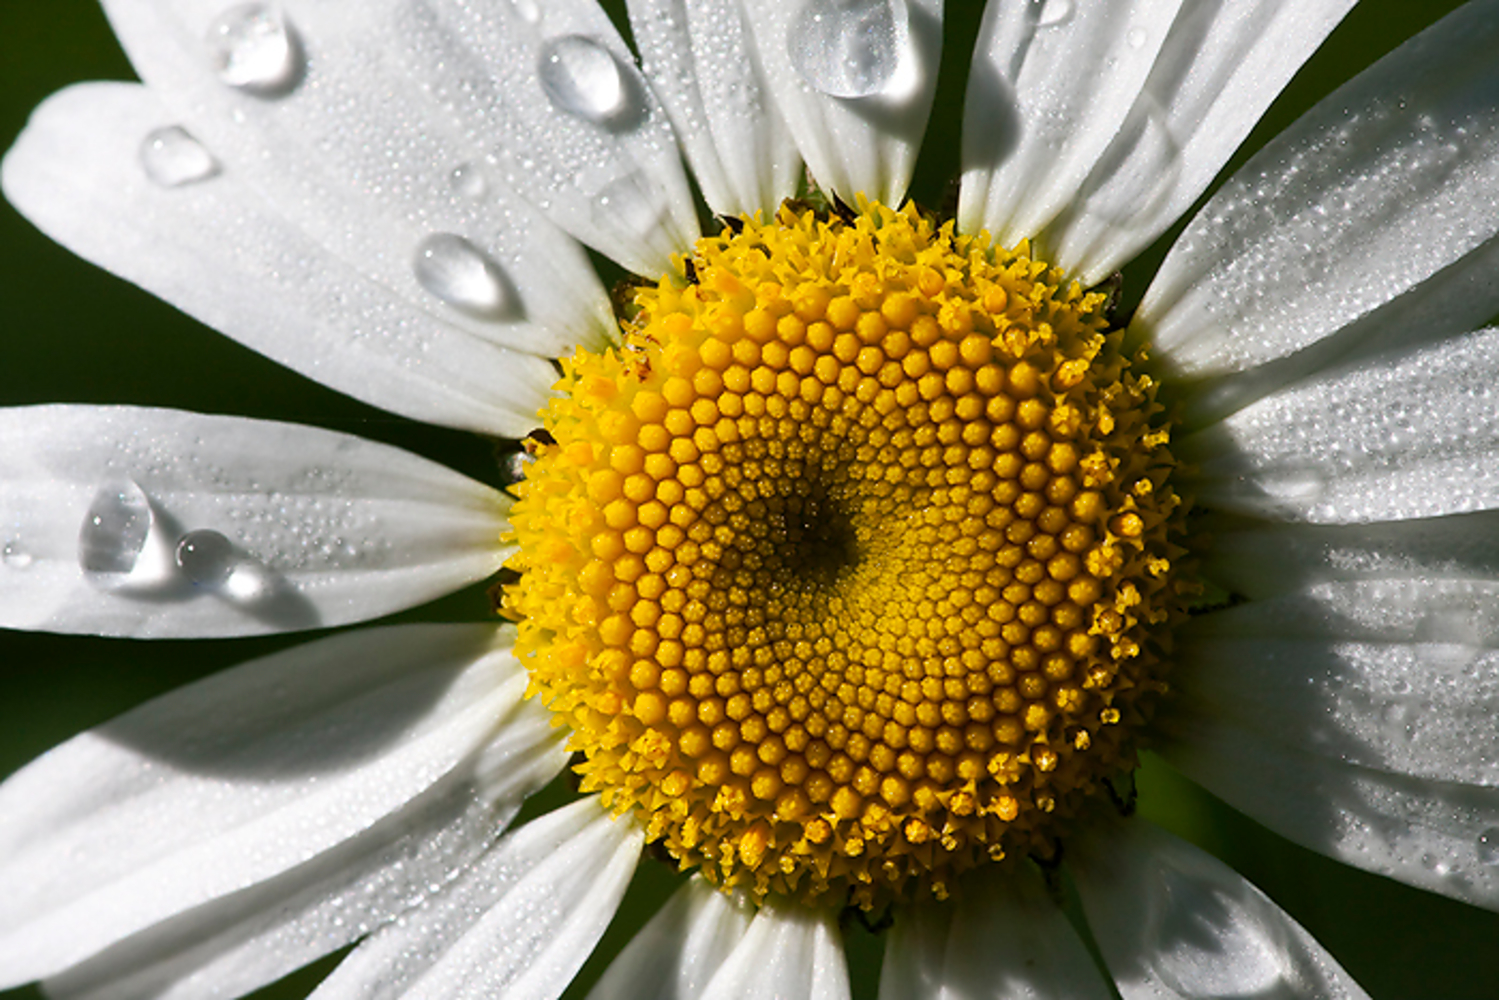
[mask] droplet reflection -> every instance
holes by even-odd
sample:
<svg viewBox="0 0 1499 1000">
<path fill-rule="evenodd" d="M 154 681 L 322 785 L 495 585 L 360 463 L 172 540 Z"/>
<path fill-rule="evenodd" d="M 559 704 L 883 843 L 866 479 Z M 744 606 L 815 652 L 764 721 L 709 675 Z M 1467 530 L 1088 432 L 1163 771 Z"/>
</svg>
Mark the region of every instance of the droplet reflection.
<svg viewBox="0 0 1499 1000">
<path fill-rule="evenodd" d="M 839 98 L 871 97 L 884 91 L 894 78 L 903 60 L 911 58 L 909 11 L 905 0 L 809 0 L 795 19 L 787 41 L 790 63 L 809 85 L 820 92 Z"/>
</svg>

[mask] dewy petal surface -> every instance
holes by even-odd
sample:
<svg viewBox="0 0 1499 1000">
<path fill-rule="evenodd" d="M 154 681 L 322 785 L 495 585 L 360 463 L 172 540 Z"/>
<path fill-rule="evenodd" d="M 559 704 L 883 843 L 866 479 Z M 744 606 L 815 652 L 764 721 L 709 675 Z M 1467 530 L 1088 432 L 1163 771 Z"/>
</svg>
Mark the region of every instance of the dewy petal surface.
<svg viewBox="0 0 1499 1000">
<path fill-rule="evenodd" d="M 0 451 L 7 474 L 0 482 L 0 523 L 7 558 L 0 567 L 0 623 L 7 627 L 142 637 L 245 635 L 326 626 L 368 619 L 428 600 L 494 573 L 507 554 L 500 540 L 509 503 L 503 494 L 408 452 L 334 432 L 290 424 L 144 408 L 53 405 L 0 410 Z"/>
<path fill-rule="evenodd" d="M 44 983 L 48 996 L 65 1000 L 192 1000 L 208 991 L 224 995 L 241 995 L 268 984 L 388 923 L 452 880 L 483 851 L 518 812 L 526 796 L 556 776 L 566 763 L 563 734 L 550 725 L 550 716 L 533 702 L 521 701 L 501 719 L 497 736 L 408 804 L 337 847 L 270 880 L 186 912 L 131 937 Z M 463 626 L 437 626 L 437 644 L 443 643 L 442 629 L 458 632 Z"/>
<path fill-rule="evenodd" d="M 389 221 L 393 214 L 381 204 L 388 190 L 417 213 L 450 195 L 451 171 L 466 164 L 516 189 L 562 228 L 639 273 L 660 273 L 697 235 L 696 219 L 671 128 L 613 26 L 592 0 L 564 0 L 548 4 L 468 4 L 453 0 L 356 0 L 277 7 L 275 12 L 295 35 L 299 61 L 294 75 L 274 91 L 230 85 L 216 66 L 210 36 L 230 8 L 217 0 L 108 0 L 105 9 L 137 71 L 194 133 L 228 162 L 254 173 L 272 201 L 314 226 L 326 211 L 346 209 L 341 218 L 325 218 L 331 234 L 341 222 L 359 227 L 349 196 L 362 195 L 364 208 Z M 347 191 L 350 168 L 386 181 Z M 488 218 L 495 232 L 509 228 L 497 204 L 474 220 Z M 528 233 L 512 230 L 514 252 L 527 249 Z M 268 153 L 273 161 L 261 171 L 254 161 Z M 356 125 L 370 133 L 351 138 L 346 131 Z M 283 144 L 288 162 L 274 163 Z M 406 260 L 415 248 L 399 244 Z"/>
<path fill-rule="evenodd" d="M 1172 741 L 1160 753 L 1183 773 L 1235 807 L 1282 836 L 1343 863 L 1489 909 L 1499 909 L 1499 791 L 1493 787 L 1440 782 L 1365 768 L 1287 746 L 1283 741 L 1224 718 L 1185 711 L 1175 723 Z"/>
<path fill-rule="evenodd" d="M 540 1000 L 559 996 L 606 928 L 635 869 L 644 838 L 638 826 L 627 819 L 616 820 L 601 808 L 596 797 L 588 797 L 537 819 L 508 835 L 462 876 L 410 914 L 364 941 L 312 995 L 317 1000 L 393 1000 L 481 1000 L 502 995 L 507 1000 Z"/>
<path fill-rule="evenodd" d="M 107 83 L 78 85 L 53 96 L 35 111 L 27 128 L 3 162 L 6 196 L 52 238 L 264 355 L 348 395 L 412 418 L 494 434 L 520 435 L 528 431 L 556 373 L 537 351 L 602 340 L 599 308 L 586 308 L 551 331 L 522 319 L 521 303 L 491 322 L 465 318 L 416 284 L 418 229 L 407 224 L 405 235 L 368 234 L 382 248 L 342 255 L 304 228 L 302 212 L 283 213 L 249 187 L 244 172 L 219 162 L 187 132 L 177 132 L 179 117 L 143 86 Z M 173 149 L 154 150 L 152 137 L 178 144 L 177 157 L 199 152 L 209 172 L 171 185 L 153 181 L 144 163 Z M 546 273 L 579 277 L 569 297 L 544 286 L 531 298 L 585 303 L 603 298 L 586 263 Z M 381 210 L 355 207 L 352 232 L 384 216 Z M 533 219 L 539 244 L 546 245 L 544 220 Z M 513 268 L 506 282 L 524 281 L 527 273 Z"/>
<path fill-rule="evenodd" d="M 976 872 L 964 883 L 961 899 L 907 906 L 898 913 L 888 940 L 880 980 L 880 1000 L 1106 1000 L 1112 994 L 1083 943 L 1051 898 L 1037 870 L 1013 866 L 1003 873 Z"/>
<path fill-rule="evenodd" d="M 1499 388 L 1492 373 L 1499 371 L 1499 327 L 1404 351 L 1389 351 L 1366 363 L 1339 366 L 1265 398 L 1178 442 L 1176 455 L 1194 466 L 1189 475 L 1199 501 L 1213 508 L 1299 521 L 1341 523 L 1422 518 L 1499 507 Z"/>
<path fill-rule="evenodd" d="M 845 956 L 835 914 L 769 897 L 760 907 L 743 936 L 702 992 L 703 997 L 715 1000 L 847 1000 L 850 992 Z"/>
<path fill-rule="evenodd" d="M 1366 996 L 1324 949 L 1272 901 L 1222 862 L 1142 820 L 1132 820 L 1090 834 L 1087 844 L 1079 843 L 1071 865 L 1088 922 L 1124 1000 L 1212 1000 L 1224 997 L 1254 997 L 1263 1000 L 1349 1000 Z"/>
<path fill-rule="evenodd" d="M 8 888 L 0 904 L 0 979 L 11 985 L 54 974 L 110 945 L 189 911 L 222 920 L 235 905 L 247 905 L 277 876 L 323 874 L 360 837 L 409 807 L 441 781 L 479 780 L 475 759 L 505 726 L 537 713 L 522 701 L 526 681 L 505 637 L 492 626 L 412 626 L 351 632 L 254 661 L 164 696 L 55 749 L 0 785 L 0 878 Z M 549 776 L 546 767 L 520 767 L 521 759 L 549 746 L 553 774 L 563 758 L 557 740 L 542 727 L 530 722 L 507 764 L 533 780 L 498 786 L 501 797 L 517 799 Z"/>
<path fill-rule="evenodd" d="M 1086 283 L 1102 280 L 1159 237 L 1203 192 L 1288 81 L 1350 9 L 1355 0 L 1254 0 L 1250 2 L 1183 4 L 1134 103 L 1116 133 L 1074 195 L 1046 226 L 1044 243 L 1056 246 L 1056 262 L 1075 271 Z M 1137 27 L 1123 35 L 1127 47 L 1140 40 Z"/>
<path fill-rule="evenodd" d="M 616 958 L 589 994 L 589 1000 L 636 1000 L 649 997 L 658 1000 L 697 1000 L 708 997 L 705 991 L 712 978 L 744 936 L 754 915 L 753 909 L 744 899 L 721 892 L 696 874 L 665 904 Z"/>
<path fill-rule="evenodd" d="M 1499 580 L 1499 510 L 1435 518 L 1348 525 L 1294 525 L 1245 519 L 1221 519 L 1213 526 L 1213 545 L 1203 562 L 1204 575 L 1230 590 L 1257 600 L 1297 592 L 1319 583 L 1366 580 Z"/>
<path fill-rule="evenodd" d="M 1258 601 L 1196 618 L 1177 635 L 1180 696 L 1205 715 L 1229 718 L 1303 750 L 1366 767 L 1447 782 L 1499 786 L 1499 736 L 1493 724 L 1499 694 L 1499 582 L 1418 578 L 1329 583 L 1271 601 Z"/>
<path fill-rule="evenodd" d="M 667 110 L 706 202 L 717 214 L 731 216 L 767 212 L 795 193 L 801 160 L 756 60 L 744 12 L 738 0 L 630 0 L 628 5 L 634 39 L 641 52 L 643 70 Z"/>
<path fill-rule="evenodd" d="M 1499 2 L 1476 0 L 1427 30 L 1329 97 L 1253 157 L 1205 206 L 1172 249 L 1141 305 L 1134 324 L 1151 337 L 1174 371 L 1193 378 L 1233 372 L 1299 352 L 1477 254 L 1492 265 L 1492 243 L 1499 232 L 1499 64 L 1491 55 L 1499 46 Z"/>
<path fill-rule="evenodd" d="M 756 52 L 766 80 L 805 161 L 818 184 L 852 206 L 859 195 L 891 205 L 899 205 L 909 183 L 934 98 L 942 43 L 942 0 L 807 0 L 801 3 L 737 0 L 752 26 Z"/>
<path fill-rule="evenodd" d="M 960 228 L 971 233 L 985 227 L 1005 247 L 1039 235 L 1079 190 L 1131 113 L 1182 4 L 1181 0 L 1129 0 L 1119 3 L 1074 3 L 1069 0 L 1024 4 L 991 1 L 985 10 L 965 100 L 963 172 L 958 219 Z M 1057 260 L 1069 269 L 1080 262 Z"/>
</svg>

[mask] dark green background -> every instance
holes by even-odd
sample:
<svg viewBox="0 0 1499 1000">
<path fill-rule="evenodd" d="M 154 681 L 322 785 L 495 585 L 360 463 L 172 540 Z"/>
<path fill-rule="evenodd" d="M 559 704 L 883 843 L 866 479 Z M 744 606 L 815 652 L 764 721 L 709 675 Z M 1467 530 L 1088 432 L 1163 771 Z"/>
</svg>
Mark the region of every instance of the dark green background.
<svg viewBox="0 0 1499 1000">
<path fill-rule="evenodd" d="M 478 478 L 493 479 L 492 446 L 474 438 L 410 423 L 343 398 L 260 358 L 58 248 L 0 203 L 0 404 L 51 402 L 136 403 L 306 422 L 385 440 L 444 461 Z M 1253 879 L 1322 941 L 1375 998 L 1499 998 L 1499 916 L 1342 867 L 1284 842 L 1182 781 L 1161 765 L 1151 765 L 1140 775 L 1141 811 L 1219 854 Z M 65 738 L 192 678 L 289 644 L 287 639 L 145 643 L 0 632 L 0 776 Z M 131 78 L 131 71 L 92 0 L 0 0 L 0 143 L 8 145 L 33 106 L 51 92 L 79 80 Z M 1249 142 L 1262 143 L 1330 90 L 1457 4 L 1365 0 L 1297 78 Z M 957 128 L 965 58 L 948 60 L 935 119 L 916 178 L 915 195 L 935 205 L 956 168 Z M 617 940 L 671 889 L 656 865 L 631 891 L 631 904 L 609 936 Z M 487 613 L 480 587 L 403 617 L 448 620 L 472 619 Z M 854 931 L 850 952 L 857 992 L 872 997 L 879 942 Z M 948 53 L 967 52 L 977 23 L 979 4 L 950 0 Z M 259 995 L 303 997 L 327 968 L 326 962 Z M 1170 236 L 1126 274 L 1138 294 Z M 28 989 L 0 995 L 0 1000 L 38 996 Z"/>
</svg>

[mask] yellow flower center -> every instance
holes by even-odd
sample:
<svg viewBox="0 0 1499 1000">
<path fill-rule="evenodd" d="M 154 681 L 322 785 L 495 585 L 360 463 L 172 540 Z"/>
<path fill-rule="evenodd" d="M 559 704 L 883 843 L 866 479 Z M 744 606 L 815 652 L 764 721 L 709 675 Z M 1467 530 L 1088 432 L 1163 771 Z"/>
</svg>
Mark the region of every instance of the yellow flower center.
<svg viewBox="0 0 1499 1000">
<path fill-rule="evenodd" d="M 675 858 L 725 886 L 870 905 L 893 896 L 945 892 L 956 872 L 1012 854 L 1051 855 L 1063 826 L 1133 763 L 1132 737 L 1162 682 L 1164 639 L 1179 608 L 1171 542 L 1182 508 L 1166 481 L 1172 463 L 1151 380 L 1133 369 L 1101 315 L 1104 296 L 1083 291 L 1022 247 L 1006 252 L 905 210 L 870 204 L 850 221 L 784 208 L 770 224 L 749 221 L 701 242 L 681 273 L 638 292 L 623 350 L 570 358 L 512 514 L 519 581 L 505 588 L 504 611 L 520 621 L 518 651 L 542 700 L 571 728 L 583 785 L 616 811 L 632 811 Z"/>
</svg>

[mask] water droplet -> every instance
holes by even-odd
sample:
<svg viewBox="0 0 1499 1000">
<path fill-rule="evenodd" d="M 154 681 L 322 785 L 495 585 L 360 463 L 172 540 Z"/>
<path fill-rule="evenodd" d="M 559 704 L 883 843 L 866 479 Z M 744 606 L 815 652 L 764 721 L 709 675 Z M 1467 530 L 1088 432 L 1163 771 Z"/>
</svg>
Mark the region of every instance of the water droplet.
<svg viewBox="0 0 1499 1000">
<path fill-rule="evenodd" d="M 140 161 L 145 172 L 151 180 L 162 187 L 174 188 L 206 179 L 218 173 L 219 165 L 212 155 L 184 129 L 177 125 L 153 130 L 144 138 L 139 151 Z"/>
<path fill-rule="evenodd" d="M 280 96 L 290 91 L 301 78 L 303 67 L 301 46 L 294 30 L 282 15 L 265 4 L 247 3 L 230 8 L 211 23 L 208 35 L 214 66 L 222 80 L 231 86 L 263 96 Z"/>
<path fill-rule="evenodd" d="M 630 74 L 607 48 L 583 35 L 565 35 L 549 40 L 542 48 L 538 69 L 539 82 L 553 104 L 570 115 L 600 125 L 621 125 L 638 116 L 642 108 L 639 88 Z"/>
<path fill-rule="evenodd" d="M 788 55 L 792 65 L 808 84 L 822 93 L 841 98 L 863 98 L 883 92 L 889 85 L 910 48 L 909 13 L 905 0 L 809 0 L 799 13 L 788 36 Z"/>
<path fill-rule="evenodd" d="M 508 283 L 497 264 L 466 239 L 453 234 L 439 233 L 427 237 L 418 247 L 414 265 L 416 280 L 429 292 L 455 308 L 477 318 L 494 320 L 503 319 L 510 313 L 512 305 Z"/>
<path fill-rule="evenodd" d="M 523 450 L 506 455 L 502 461 L 501 476 L 502 482 L 507 486 L 517 484 L 524 480 L 527 472 L 535 462 L 535 457 Z"/>
<path fill-rule="evenodd" d="M 1073 0 L 1033 0 L 1033 9 L 1036 13 L 1036 27 L 1055 27 L 1065 23 L 1071 19 L 1074 13 L 1074 7 Z"/>
<path fill-rule="evenodd" d="M 233 544 L 224 534 L 213 530 L 202 529 L 189 532 L 178 541 L 175 551 L 176 564 L 193 584 L 204 587 L 217 588 L 226 580 L 237 558 Z"/>
<path fill-rule="evenodd" d="M 463 163 L 453 169 L 449 177 L 450 186 L 456 194 L 472 200 L 478 200 L 488 193 L 488 182 L 480 169 L 472 164 Z"/>
<path fill-rule="evenodd" d="M 1126 42 L 1129 47 L 1138 49 L 1143 47 L 1148 37 L 1147 31 L 1141 27 L 1135 27 L 1128 30 L 1126 34 Z"/>
<path fill-rule="evenodd" d="M 80 529 L 78 547 L 79 565 L 87 581 L 93 586 L 107 590 L 148 590 L 169 583 L 173 574 L 170 545 L 163 545 L 154 509 L 143 489 L 131 480 L 101 488 L 90 504 Z"/>
<path fill-rule="evenodd" d="M 1491 866 L 1499 865 L 1499 827 L 1489 827 L 1480 834 L 1477 844 L 1479 861 L 1484 865 Z"/>
<path fill-rule="evenodd" d="M 527 23 L 535 24 L 540 21 L 542 14 L 540 7 L 534 0 L 511 0 L 513 7 L 518 15 Z"/>
<path fill-rule="evenodd" d="M 16 540 L 11 540 L 6 543 L 0 551 L 0 559 L 9 569 L 22 570 L 29 568 L 34 562 L 34 558 L 29 552 L 25 551 L 20 542 Z"/>
</svg>

